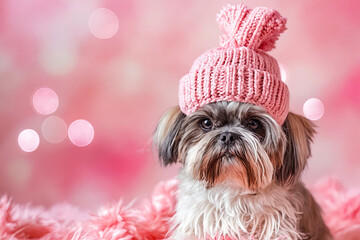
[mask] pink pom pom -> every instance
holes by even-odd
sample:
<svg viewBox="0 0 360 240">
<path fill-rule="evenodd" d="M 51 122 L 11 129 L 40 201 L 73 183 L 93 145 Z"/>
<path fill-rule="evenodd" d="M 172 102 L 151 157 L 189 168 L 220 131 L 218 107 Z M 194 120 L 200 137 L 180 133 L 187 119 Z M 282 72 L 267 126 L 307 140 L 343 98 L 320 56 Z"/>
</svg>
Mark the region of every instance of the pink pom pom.
<svg viewBox="0 0 360 240">
<path fill-rule="evenodd" d="M 220 45 L 223 47 L 233 47 L 238 48 L 242 46 L 254 49 L 259 49 L 265 51 L 269 51 L 275 47 L 275 43 L 281 33 L 286 30 L 286 18 L 282 17 L 277 11 L 263 7 L 258 7 L 252 10 L 248 8 L 243 4 L 234 6 L 230 5 L 223 8 L 221 12 L 218 15 L 217 20 L 222 30 L 223 34 L 220 38 Z"/>
</svg>

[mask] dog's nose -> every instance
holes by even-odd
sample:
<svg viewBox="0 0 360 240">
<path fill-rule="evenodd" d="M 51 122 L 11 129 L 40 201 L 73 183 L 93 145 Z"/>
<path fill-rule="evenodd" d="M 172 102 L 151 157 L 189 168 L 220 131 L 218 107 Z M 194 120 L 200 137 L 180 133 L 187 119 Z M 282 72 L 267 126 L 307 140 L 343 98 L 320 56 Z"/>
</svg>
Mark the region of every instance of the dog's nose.
<svg viewBox="0 0 360 240">
<path fill-rule="evenodd" d="M 230 144 L 234 142 L 236 138 L 235 137 L 233 133 L 229 132 L 225 132 L 221 134 L 220 133 L 219 140 L 220 142 L 224 144 Z"/>
</svg>

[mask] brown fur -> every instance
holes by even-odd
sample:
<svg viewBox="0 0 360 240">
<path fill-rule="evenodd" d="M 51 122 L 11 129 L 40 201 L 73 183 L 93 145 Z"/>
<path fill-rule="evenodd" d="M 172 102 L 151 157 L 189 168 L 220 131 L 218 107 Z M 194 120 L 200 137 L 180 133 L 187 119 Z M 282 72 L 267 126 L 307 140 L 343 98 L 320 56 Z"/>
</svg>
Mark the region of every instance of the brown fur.
<svg viewBox="0 0 360 240">
<path fill-rule="evenodd" d="M 154 134 L 153 141 L 154 146 L 157 148 L 159 154 L 159 158 L 164 166 L 178 162 L 178 146 L 180 137 L 178 133 L 181 128 L 181 123 L 185 117 L 185 114 L 183 114 L 178 106 L 175 106 L 167 111 L 162 117 L 158 124 Z"/>
<path fill-rule="evenodd" d="M 314 124 L 304 117 L 290 112 L 287 117 L 282 127 L 287 139 L 286 149 L 283 160 L 282 166 L 278 170 L 276 174 L 277 179 L 282 185 L 286 186 L 290 186 L 294 184 L 298 181 L 301 174 L 305 167 L 306 167 L 308 158 L 311 156 L 311 149 L 310 144 L 312 143 L 313 135 L 316 133 Z"/>
<path fill-rule="evenodd" d="M 322 240 L 332 239 L 329 231 L 323 221 L 319 207 L 309 192 L 300 181 L 300 176 L 307 164 L 307 161 L 311 154 L 310 146 L 315 132 L 314 124 L 307 119 L 294 113 L 290 113 L 282 126 L 278 125 L 266 112 L 263 108 L 246 103 L 239 103 L 222 101 L 206 105 L 186 117 L 180 110 L 179 107 L 175 107 L 166 112 L 160 121 L 154 136 L 154 142 L 159 151 L 159 157 L 165 165 L 180 162 L 193 178 L 203 182 L 207 188 L 211 188 L 220 183 L 228 183 L 253 192 L 264 188 L 273 182 L 297 195 L 301 203 L 298 211 L 302 213 L 299 223 L 299 231 L 310 238 L 303 239 Z M 231 132 L 235 139 L 233 145 L 224 146 L 218 141 L 220 134 Z M 214 125 L 212 131 L 205 131 L 199 126 L 203 119 L 210 119 Z M 261 124 L 259 128 L 255 130 L 249 128 L 248 123 L 252 119 L 257 119 Z"/>
<path fill-rule="evenodd" d="M 262 141 L 265 141 L 271 137 L 266 137 L 266 124 L 270 124 L 266 112 L 259 107 L 257 111 L 254 111 L 255 106 L 250 107 L 243 105 L 244 110 L 240 110 L 239 105 L 233 103 L 230 105 L 225 101 L 206 105 L 184 119 L 182 123 L 182 128 L 179 133 L 181 137 L 179 145 L 180 156 L 185 158 L 181 161 L 185 161 L 190 148 L 197 145 L 197 159 L 193 168 L 194 177 L 200 180 L 205 181 L 207 186 L 211 187 L 226 180 L 240 183 L 242 187 L 253 191 L 258 188 L 265 187 L 270 181 L 272 173 L 272 169 L 262 167 L 255 161 L 263 161 L 265 165 L 268 160 L 264 159 L 258 159 L 255 154 L 259 153 L 249 148 L 249 139 L 250 134 L 254 145 L 257 144 L 260 151 Z M 219 136 L 224 132 L 231 132 L 236 140 L 233 146 L 225 148 L 218 142 Z M 205 132 L 199 127 L 199 123 L 206 118 L 211 119 L 214 125 L 214 129 L 209 133 Z M 253 132 L 249 130 L 248 121 L 253 118 L 258 119 L 265 125 Z M 267 146 L 267 151 L 272 154 L 276 155 L 279 149 L 279 145 L 282 146 L 282 140 L 276 140 L 276 143 L 269 141 L 273 146 Z M 280 165 L 281 157 L 269 160 L 274 162 L 274 165 Z M 265 150 L 262 150 L 262 154 L 267 157 Z M 207 141 L 200 142 L 203 139 L 207 139 Z"/>
<path fill-rule="evenodd" d="M 299 196 L 300 204 L 303 209 L 299 209 L 302 213 L 299 225 L 299 231 L 305 233 L 311 237 L 307 238 L 302 239 L 315 240 L 331 240 L 333 239 L 329 230 L 322 219 L 320 206 L 316 202 L 311 194 L 305 187 L 301 182 L 297 182 L 291 189 L 292 192 Z"/>
<path fill-rule="evenodd" d="M 299 115 L 290 112 L 283 126 L 283 129 L 287 137 L 287 143 L 282 166 L 277 172 L 276 176 L 279 183 L 288 187 L 290 186 L 290 191 L 299 196 L 301 209 L 298 210 L 302 213 L 299 225 L 299 230 L 311 237 L 303 239 L 316 240 L 329 240 L 333 239 L 328 228 L 325 224 L 321 215 L 321 210 L 311 194 L 299 180 L 302 172 L 307 164 L 307 160 L 311 155 L 311 148 L 310 146 L 315 132 L 315 127 L 313 123 L 307 119 Z"/>
</svg>

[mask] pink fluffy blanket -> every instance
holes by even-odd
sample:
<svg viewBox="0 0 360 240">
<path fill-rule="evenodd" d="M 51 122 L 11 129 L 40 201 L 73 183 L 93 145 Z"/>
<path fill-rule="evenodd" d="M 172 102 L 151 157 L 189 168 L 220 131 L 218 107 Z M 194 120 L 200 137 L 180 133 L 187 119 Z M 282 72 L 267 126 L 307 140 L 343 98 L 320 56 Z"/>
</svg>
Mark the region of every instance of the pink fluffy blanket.
<svg viewBox="0 0 360 240">
<path fill-rule="evenodd" d="M 108 240 L 139 239 L 143 240 L 164 239 L 169 228 L 169 221 L 175 212 L 177 181 L 173 180 L 159 183 L 155 188 L 150 200 L 146 200 L 137 206 L 132 206 L 135 204 L 125 205 L 121 202 L 100 207 L 96 215 L 79 211 L 76 207 L 66 204 L 55 205 L 49 209 L 27 205 L 21 205 L 12 203 L 7 196 L 2 196 L 0 200 L 0 240 L 15 239 L 65 240 L 97 240 L 101 239 Z M 312 189 L 313 194 L 323 209 L 324 219 L 337 240 L 349 240 L 360 239 L 360 191 L 346 190 L 334 179 L 326 179 L 315 185 Z"/>
</svg>

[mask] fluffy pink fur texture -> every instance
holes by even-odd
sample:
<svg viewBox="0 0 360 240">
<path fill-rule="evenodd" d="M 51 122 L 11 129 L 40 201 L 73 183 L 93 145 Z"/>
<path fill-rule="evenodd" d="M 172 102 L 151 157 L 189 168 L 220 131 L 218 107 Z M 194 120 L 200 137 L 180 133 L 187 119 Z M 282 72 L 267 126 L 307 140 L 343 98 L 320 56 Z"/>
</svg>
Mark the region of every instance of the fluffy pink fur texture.
<svg viewBox="0 0 360 240">
<path fill-rule="evenodd" d="M 49 209 L 27 205 L 14 204 L 6 195 L 1 197 L 0 202 L 0 240 L 24 240 L 30 239 L 53 240 L 119 240 L 138 239 L 145 240 L 166 239 L 166 234 L 169 228 L 170 221 L 175 212 L 177 185 L 176 179 L 160 183 L 155 187 L 152 198 L 135 207 L 132 203 L 126 206 L 121 202 L 110 204 L 99 209 L 97 214 L 92 215 L 88 213 L 79 211 L 76 207 L 66 204 L 55 205 Z M 344 189 L 337 180 L 330 178 L 318 183 L 312 188 L 312 192 L 323 209 L 323 214 L 326 222 L 337 240 L 351 240 L 360 239 L 360 191 Z M 216 240 L 224 240 L 223 237 Z"/>
</svg>

